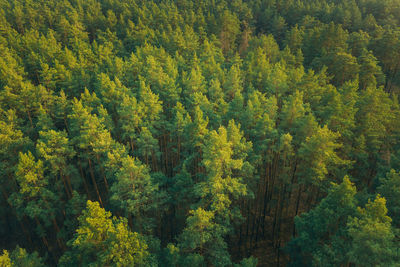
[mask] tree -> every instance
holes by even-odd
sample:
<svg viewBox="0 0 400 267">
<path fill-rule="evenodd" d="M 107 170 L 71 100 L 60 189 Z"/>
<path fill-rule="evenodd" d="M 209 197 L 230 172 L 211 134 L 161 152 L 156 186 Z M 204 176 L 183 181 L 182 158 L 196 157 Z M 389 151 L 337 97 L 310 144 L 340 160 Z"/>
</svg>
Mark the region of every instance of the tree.
<svg viewBox="0 0 400 267">
<path fill-rule="evenodd" d="M 63 182 L 66 193 L 68 197 L 72 197 L 72 192 L 73 190 L 70 176 L 71 168 L 74 168 L 67 163 L 75 154 L 74 150 L 70 144 L 65 131 L 61 132 L 57 132 L 53 130 L 48 131 L 39 131 L 40 137 L 36 146 L 37 151 L 39 155 L 45 159 L 45 163 L 49 165 L 49 169 L 51 174 L 55 176 L 60 176 Z"/>
<path fill-rule="evenodd" d="M 232 14 L 229 10 L 224 10 L 220 16 L 218 24 L 220 28 L 219 33 L 220 41 L 221 39 L 222 50 L 225 54 L 229 52 L 233 49 L 235 48 L 235 42 L 240 31 L 240 22 L 237 17 L 236 14 Z"/>
<path fill-rule="evenodd" d="M 356 78 L 360 68 L 355 57 L 347 53 L 341 52 L 339 52 L 331 56 L 333 57 L 332 62 L 328 69 L 334 76 L 333 80 L 335 85 L 341 85 L 345 83 L 346 81 L 353 80 Z"/>
<path fill-rule="evenodd" d="M 3 254 L 0 257 L 0 265 L 5 267 L 9 267 L 13 266 L 11 264 L 11 259 L 9 258 L 9 254 L 7 250 L 3 250 Z"/>
<path fill-rule="evenodd" d="M 126 219 L 122 218 L 118 219 L 114 217 L 111 219 L 111 213 L 101 208 L 98 202 L 92 202 L 88 199 L 86 207 L 79 219 L 79 225 L 73 238 L 68 243 L 72 250 L 64 254 L 61 258 L 59 264 L 62 266 L 68 266 L 72 264 L 80 266 L 102 266 L 106 265 L 129 266 L 141 266 L 145 264 L 148 253 L 147 249 L 148 247 L 142 236 L 135 232 L 131 232 L 128 227 Z"/>
<path fill-rule="evenodd" d="M 186 74 L 185 72 L 183 75 L 183 79 L 182 83 L 184 87 L 184 91 L 183 91 L 186 96 L 186 98 L 190 98 L 194 93 L 204 93 L 205 91 L 205 84 L 204 78 L 199 67 L 197 66 L 198 67 L 193 67 L 190 72 L 190 73 Z"/>
<path fill-rule="evenodd" d="M 83 172 L 82 165 L 87 163 L 91 179 L 99 201 L 103 204 L 99 189 L 95 175 L 95 162 L 99 165 L 104 184 L 107 192 L 108 190 L 108 181 L 103 167 L 105 163 L 107 154 L 112 148 L 115 143 L 111 136 L 109 131 L 105 127 L 103 123 L 104 121 L 104 117 L 100 117 L 95 114 L 91 114 L 91 109 L 84 106 L 82 102 L 74 98 L 72 109 L 72 113 L 69 115 L 71 132 L 74 136 L 71 141 L 76 148 L 77 153 L 79 153 L 81 162 L 80 163 L 81 173 Z"/>
<path fill-rule="evenodd" d="M 163 191 L 160 192 L 158 186 L 152 179 L 149 173 L 149 169 L 137 160 L 129 156 L 125 156 L 121 161 L 116 169 L 115 180 L 111 188 L 111 194 L 110 201 L 121 210 L 124 212 L 125 216 L 132 219 L 134 229 L 140 230 L 142 232 L 151 232 L 154 223 L 155 211 L 160 208 L 163 200 Z"/>
<path fill-rule="evenodd" d="M 302 178 L 305 183 L 318 184 L 322 182 L 330 170 L 331 170 L 347 163 L 336 154 L 336 150 L 341 146 L 335 141 L 340 135 L 329 130 L 327 126 L 322 127 L 324 128 L 320 128 L 303 142 L 298 152 L 299 157 L 302 162 L 299 172 Z"/>
<path fill-rule="evenodd" d="M 30 252 L 37 251 L 47 265 L 96 266 L 256 266 L 258 261 L 249 255 L 260 255 L 258 265 L 335 266 L 396 265 L 399 234 L 398 201 L 398 173 L 400 166 L 400 41 L 400 5 L 398 0 L 317 0 L 198 1 L 66 0 L 62 1 L 0 0 L 0 246 L 10 253 L 2 257 L 8 265 L 13 264 L 12 252 L 17 244 Z M 374 201 L 378 193 L 387 199 L 387 215 L 380 199 Z M 282 246 L 289 244 L 290 255 L 283 255 Z M 86 209 L 87 200 L 99 202 Z M 124 218 L 114 218 L 102 208 Z"/>
<path fill-rule="evenodd" d="M 197 209 L 191 211 L 192 215 L 187 220 L 187 224 L 180 238 L 179 246 L 183 249 L 188 251 L 187 257 L 191 257 L 200 254 L 207 264 L 212 264 L 218 266 L 226 266 L 231 264 L 230 256 L 226 250 L 227 246 L 224 237 L 231 230 L 235 220 L 240 220 L 241 216 L 239 212 L 232 204 L 241 197 L 247 196 L 248 192 L 247 187 L 243 178 L 250 175 L 252 171 L 250 164 L 246 160 L 247 154 L 251 148 L 251 143 L 246 142 L 237 126 L 231 121 L 228 128 L 220 127 L 218 131 L 211 131 L 202 148 L 203 154 L 203 164 L 207 172 L 206 180 L 198 183 L 194 188 L 195 192 L 201 198 Z M 236 169 L 242 177 L 234 174 Z M 193 229 L 197 229 L 195 233 Z"/>
<path fill-rule="evenodd" d="M 240 67 L 236 64 L 232 66 L 231 67 L 227 75 L 225 83 L 224 82 L 223 87 L 226 99 L 230 99 L 234 98 L 236 94 L 241 93 L 243 90 L 242 80 L 240 71 Z"/>
<path fill-rule="evenodd" d="M 363 51 L 359 59 L 360 70 L 359 77 L 360 87 L 361 89 L 365 89 L 368 87 L 375 87 L 379 84 L 383 84 L 384 78 L 384 76 L 376 58 L 374 56 L 371 51 L 369 51 L 363 50 Z"/>
<path fill-rule="evenodd" d="M 354 32 L 350 34 L 348 41 L 349 45 L 349 49 L 350 49 L 353 56 L 357 57 L 361 56 L 365 48 L 366 50 L 367 48 L 371 38 L 368 34 L 369 33 L 362 31 L 358 31 L 360 32 Z"/>
<path fill-rule="evenodd" d="M 398 64 L 400 56 L 399 48 L 400 44 L 399 39 L 399 32 L 395 31 L 389 29 L 384 31 L 382 35 L 375 39 L 372 44 L 373 50 L 375 55 L 379 60 L 381 62 L 383 71 L 386 75 L 386 79 L 385 90 L 390 93 L 393 89 L 394 84 L 398 85 L 395 81 L 395 76 L 396 78 L 400 69 L 400 65 Z"/>
<path fill-rule="evenodd" d="M 156 170 L 157 162 L 157 157 L 158 159 L 160 153 L 159 151 L 158 140 L 155 139 L 147 128 L 148 127 L 142 127 L 139 135 L 137 141 L 138 153 L 146 164 L 149 165 L 149 156 L 153 157 L 152 158 L 152 162 L 153 170 Z"/>
<path fill-rule="evenodd" d="M 0 171 L 2 179 L 1 180 L 1 188 L 3 196 L 7 201 L 9 194 L 6 192 L 12 192 L 16 190 L 15 185 L 15 179 L 13 176 L 14 169 L 18 162 L 18 158 L 19 152 L 24 150 L 31 146 L 31 141 L 28 137 L 24 135 L 19 126 L 19 122 L 18 117 L 15 110 L 9 110 L 6 112 L 0 109 L 1 118 L 0 123 Z"/>
<path fill-rule="evenodd" d="M 189 258 L 198 257 L 196 266 L 205 266 L 206 264 L 203 254 L 209 254 L 213 252 L 209 249 L 209 244 L 213 242 L 217 238 L 221 238 L 219 232 L 216 232 L 215 224 L 213 223 L 214 215 L 213 211 L 206 211 L 201 208 L 191 211 L 191 216 L 187 220 L 187 226 L 184 230 L 180 237 L 180 247 L 184 249 L 189 249 L 193 252 L 185 257 Z M 218 234 L 213 236 L 212 233 Z"/>
<path fill-rule="evenodd" d="M 49 180 L 44 175 L 43 161 L 39 160 L 37 162 L 31 152 L 26 153 L 20 153 L 19 158 L 19 162 L 17 166 L 15 175 L 19 186 L 19 190 L 11 195 L 9 200 L 16 208 L 18 213 L 21 217 L 25 215 L 35 220 L 37 224 L 40 236 L 45 235 L 42 223 L 46 226 L 53 224 L 57 233 L 58 233 L 60 229 L 56 220 L 56 213 L 59 211 L 56 209 L 59 199 L 49 188 Z"/>
<path fill-rule="evenodd" d="M 288 132 L 293 136 L 295 144 L 299 145 L 305 138 L 310 136 L 314 132 L 318 125 L 314 116 L 310 111 L 309 104 L 303 101 L 304 94 L 296 90 L 295 93 L 287 97 L 287 99 L 283 101 L 282 107 L 279 113 L 280 122 L 279 126 L 283 131 Z"/>
<path fill-rule="evenodd" d="M 3 255 L 0 256 L 0 266 L 9 267 L 15 266 L 16 267 L 28 266 L 37 267 L 43 267 L 47 266 L 43 263 L 43 259 L 39 257 L 38 253 L 36 252 L 30 254 L 24 249 L 18 246 L 12 251 L 10 255 L 7 250 L 3 250 Z"/>
<path fill-rule="evenodd" d="M 366 186 L 370 186 L 376 174 L 378 161 L 382 158 L 382 154 L 378 151 L 390 151 L 387 139 L 391 134 L 387 134 L 392 131 L 393 127 L 396 125 L 395 120 L 395 114 L 391 111 L 393 104 L 392 100 L 388 96 L 382 89 L 368 88 L 360 94 L 359 101 L 355 104 L 358 109 L 356 116 L 357 126 L 354 134 L 360 138 L 358 142 L 360 142 L 359 148 L 355 152 L 355 158 L 357 161 L 355 165 L 355 169 L 359 175 L 360 179 Z"/>
<path fill-rule="evenodd" d="M 295 51 L 301 48 L 303 40 L 304 31 L 305 30 L 297 25 L 296 25 L 286 32 L 285 40 L 282 42 L 286 45 L 284 46 L 289 46 L 289 48 L 293 51 Z"/>
<path fill-rule="evenodd" d="M 387 207 L 388 211 L 388 216 L 392 219 L 394 227 L 399 228 L 400 224 L 399 210 L 400 208 L 399 196 L 400 192 L 400 174 L 393 169 L 388 173 L 387 172 L 386 177 L 380 179 L 380 184 L 377 190 L 386 200 Z"/>
<path fill-rule="evenodd" d="M 145 83 L 141 81 L 138 94 L 140 107 L 139 108 L 143 114 L 143 121 L 140 126 L 146 127 L 154 131 L 158 126 L 162 111 L 163 111 L 162 103 L 159 99 L 158 95 L 154 94 L 150 88 Z"/>
<path fill-rule="evenodd" d="M 387 214 L 386 199 L 378 195 L 373 202 L 369 200 L 365 208 L 358 208 L 357 211 L 358 214 L 354 217 L 350 218 L 347 226 L 348 228 L 349 235 L 352 239 L 352 245 L 348 253 L 349 261 L 357 265 L 370 266 L 392 266 L 396 264 L 398 259 L 398 245 L 394 239 L 394 234 L 391 228 L 391 218 Z M 367 257 L 364 255 L 370 255 Z"/>
<path fill-rule="evenodd" d="M 142 119 L 143 115 L 142 112 L 141 107 L 137 102 L 136 97 L 124 96 L 122 101 L 117 109 L 119 117 L 119 122 L 121 130 L 121 136 L 123 139 L 128 141 L 130 145 L 130 148 L 133 152 L 134 148 L 134 144 L 136 137 L 137 139 L 139 125 L 142 123 Z"/>
<path fill-rule="evenodd" d="M 348 217 L 355 214 L 357 202 L 355 197 L 356 193 L 356 188 L 346 176 L 341 184 L 332 184 L 327 196 L 312 210 L 295 218 L 297 236 L 290 241 L 287 248 L 292 258 L 291 266 L 304 266 L 317 265 L 336 266 L 348 263 L 348 258 L 346 254 L 349 250 L 351 246 L 346 228 Z"/>
</svg>

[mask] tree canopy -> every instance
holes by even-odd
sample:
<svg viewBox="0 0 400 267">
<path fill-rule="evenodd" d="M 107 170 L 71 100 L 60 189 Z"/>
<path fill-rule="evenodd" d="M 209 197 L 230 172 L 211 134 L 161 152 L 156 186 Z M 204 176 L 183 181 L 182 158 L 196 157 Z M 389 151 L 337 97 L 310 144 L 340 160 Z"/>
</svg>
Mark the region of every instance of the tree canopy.
<svg viewBox="0 0 400 267">
<path fill-rule="evenodd" d="M 400 104 L 400 0 L 251 0 L 175 0 L 34 0 L 0 0 L 0 266 L 243 266 L 396 266 L 400 260 Z"/>
</svg>

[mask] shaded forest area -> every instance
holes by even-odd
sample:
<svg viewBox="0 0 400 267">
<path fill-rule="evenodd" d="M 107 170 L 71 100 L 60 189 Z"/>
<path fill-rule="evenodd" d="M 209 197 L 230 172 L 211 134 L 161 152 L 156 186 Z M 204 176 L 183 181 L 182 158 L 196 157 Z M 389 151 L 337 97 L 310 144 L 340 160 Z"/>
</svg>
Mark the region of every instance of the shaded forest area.
<svg viewBox="0 0 400 267">
<path fill-rule="evenodd" d="M 178 0 L 0 0 L 0 266 L 176 266 L 180 267 L 223 266 L 247 267 L 270 266 L 400 266 L 400 0 L 212 0 L 200 1 Z"/>
</svg>

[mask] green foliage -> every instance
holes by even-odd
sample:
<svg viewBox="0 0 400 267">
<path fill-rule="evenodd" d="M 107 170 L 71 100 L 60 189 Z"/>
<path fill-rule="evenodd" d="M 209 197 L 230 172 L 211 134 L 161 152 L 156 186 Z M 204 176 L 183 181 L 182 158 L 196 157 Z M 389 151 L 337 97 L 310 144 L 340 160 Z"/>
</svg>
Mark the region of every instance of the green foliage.
<svg viewBox="0 0 400 267">
<path fill-rule="evenodd" d="M 304 181 L 304 183 L 321 183 L 329 172 L 330 168 L 336 168 L 347 163 L 339 157 L 335 151 L 341 146 L 335 142 L 340 135 L 329 130 L 327 126 L 322 127 L 324 128 L 320 128 L 311 136 L 306 138 L 305 142 L 302 143 L 298 152 L 300 160 L 302 160 L 301 171 Z"/>
<path fill-rule="evenodd" d="M 56 173 L 64 171 L 67 169 L 68 160 L 69 160 L 76 154 L 72 147 L 69 143 L 66 132 L 57 132 L 53 130 L 50 130 L 45 132 L 40 131 L 40 139 L 39 139 L 36 147 L 38 154 L 46 160 L 50 166 L 50 171 Z"/>
<path fill-rule="evenodd" d="M 385 177 L 380 179 L 380 185 L 377 190 L 387 201 L 388 214 L 393 221 L 393 223 L 398 229 L 400 222 L 399 212 L 400 206 L 399 198 L 400 190 L 400 177 L 399 173 L 392 169 Z"/>
<path fill-rule="evenodd" d="M 324 198 L 316 208 L 307 213 L 305 213 L 295 219 L 296 229 L 298 236 L 290 241 L 288 248 L 293 256 L 293 266 L 299 265 L 304 266 L 314 265 L 319 266 L 324 263 L 327 266 L 335 266 L 346 263 L 348 260 L 346 254 L 350 248 L 349 247 L 348 235 L 346 228 L 348 217 L 356 213 L 356 201 L 355 197 L 356 191 L 355 186 L 351 183 L 348 177 L 345 177 L 340 185 L 334 183 L 326 198 Z"/>
<path fill-rule="evenodd" d="M 46 266 L 43 262 L 43 260 L 38 256 L 37 252 L 30 254 L 26 252 L 26 250 L 17 246 L 12 252 L 10 256 L 7 250 L 3 250 L 3 254 L 0 257 L 0 265 L 3 267 L 21 267 L 25 266 L 42 267 Z"/>
<path fill-rule="evenodd" d="M 254 266 L 258 265 L 355 266 L 396 266 L 400 222 L 398 216 L 400 145 L 400 18 L 399 0 L 283 1 L 279 0 L 227 1 L 158 0 L 154 1 L 122 0 L 58 1 L 0 0 L 0 246 L 11 253 L 4 252 L 1 265 L 12 265 L 19 256 L 21 266 L 33 264 L 88 266 Z M 18 244 L 34 254 L 16 248 Z"/>
<path fill-rule="evenodd" d="M 135 232 L 131 232 L 128 227 L 126 219 L 111 218 L 111 213 L 101 208 L 97 202 L 92 202 L 89 200 L 85 209 L 79 219 L 79 226 L 76 231 L 74 238 L 67 243 L 73 250 L 63 255 L 60 261 L 60 266 L 66 266 L 71 264 L 75 264 L 81 266 L 102 266 L 106 265 L 127 266 L 139 266 L 144 265 L 148 255 L 146 243 L 141 235 Z"/>
<path fill-rule="evenodd" d="M 163 196 L 158 187 L 151 178 L 147 167 L 129 156 L 126 157 L 121 159 L 121 164 L 115 175 L 115 181 L 110 189 L 111 193 L 110 201 L 116 205 L 119 209 L 123 210 L 126 216 L 133 216 L 135 228 L 143 231 L 148 231 L 153 227 L 148 212 L 153 212 L 157 210 L 162 201 Z"/>
<path fill-rule="evenodd" d="M 42 267 L 47 266 L 43 263 L 43 259 L 39 257 L 38 253 L 36 252 L 35 252 L 31 254 L 29 253 L 24 249 L 17 246 L 11 253 L 10 257 L 11 261 L 11 265 L 9 266 L 16 266 L 20 267 L 25 266 Z"/>
<path fill-rule="evenodd" d="M 0 257 L 0 265 L 5 267 L 9 267 L 13 266 L 11 264 L 11 258 L 10 260 L 8 251 L 4 250 L 3 249 L 3 253 Z"/>
<path fill-rule="evenodd" d="M 329 192 L 327 197 L 314 209 L 308 213 L 296 218 L 296 225 L 299 236 L 291 241 L 288 248 L 295 255 L 294 264 L 311 264 L 317 266 L 325 265 L 330 266 L 335 266 L 348 263 L 358 266 L 394 266 L 398 257 L 397 253 L 398 245 L 395 240 L 395 236 L 391 223 L 391 218 L 387 215 L 386 200 L 378 194 L 373 202 L 369 200 L 364 209 L 356 206 L 356 200 L 355 196 L 356 190 L 348 178 L 344 178 L 342 185 L 335 185 Z M 369 256 L 365 257 L 367 251 Z"/>
<path fill-rule="evenodd" d="M 54 219 L 58 199 L 56 194 L 49 189 L 49 182 L 44 175 L 44 169 L 43 162 L 40 160 L 36 161 L 31 152 L 26 153 L 20 153 L 15 175 L 19 186 L 19 190 L 11 195 L 9 201 L 17 208 L 18 216 L 28 216 L 33 219 L 39 219 L 48 225 L 52 222 L 48 219 Z"/>
<path fill-rule="evenodd" d="M 378 195 L 373 202 L 369 200 L 365 208 L 358 208 L 357 210 L 358 216 L 349 219 L 348 226 L 347 225 L 349 234 L 352 239 L 352 247 L 348 253 L 350 262 L 357 264 L 355 265 L 374 266 L 393 266 L 397 263 L 398 254 L 397 256 L 398 245 L 394 239 L 394 235 L 391 228 L 391 218 L 387 216 L 386 200 Z M 365 258 L 366 252 L 369 256 Z"/>
<path fill-rule="evenodd" d="M 25 266 L 42 267 L 46 266 L 43 262 L 43 260 L 38 256 L 37 252 L 35 252 L 31 254 L 27 253 L 26 250 L 17 246 L 10 254 L 7 250 L 3 250 L 3 254 L 0 257 L 0 265 L 3 267 L 21 267 Z"/>
</svg>

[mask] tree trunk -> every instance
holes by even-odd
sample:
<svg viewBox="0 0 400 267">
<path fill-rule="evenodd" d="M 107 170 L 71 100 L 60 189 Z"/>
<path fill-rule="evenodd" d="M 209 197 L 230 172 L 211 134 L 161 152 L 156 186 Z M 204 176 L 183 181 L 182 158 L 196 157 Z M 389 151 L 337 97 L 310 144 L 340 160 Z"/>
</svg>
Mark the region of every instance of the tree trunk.
<svg viewBox="0 0 400 267">
<path fill-rule="evenodd" d="M 91 176 L 92 181 L 97 195 L 98 197 L 98 199 L 102 208 L 104 208 L 98 187 L 95 179 L 93 170 L 92 165 L 92 161 L 91 163 L 90 157 L 88 160 L 89 164 L 89 168 Z"/>
<path fill-rule="evenodd" d="M 86 179 L 82 168 L 80 159 L 78 159 L 78 163 L 81 176 L 82 177 L 84 186 L 88 199 L 91 199 L 91 195 L 90 195 Z"/>
</svg>

